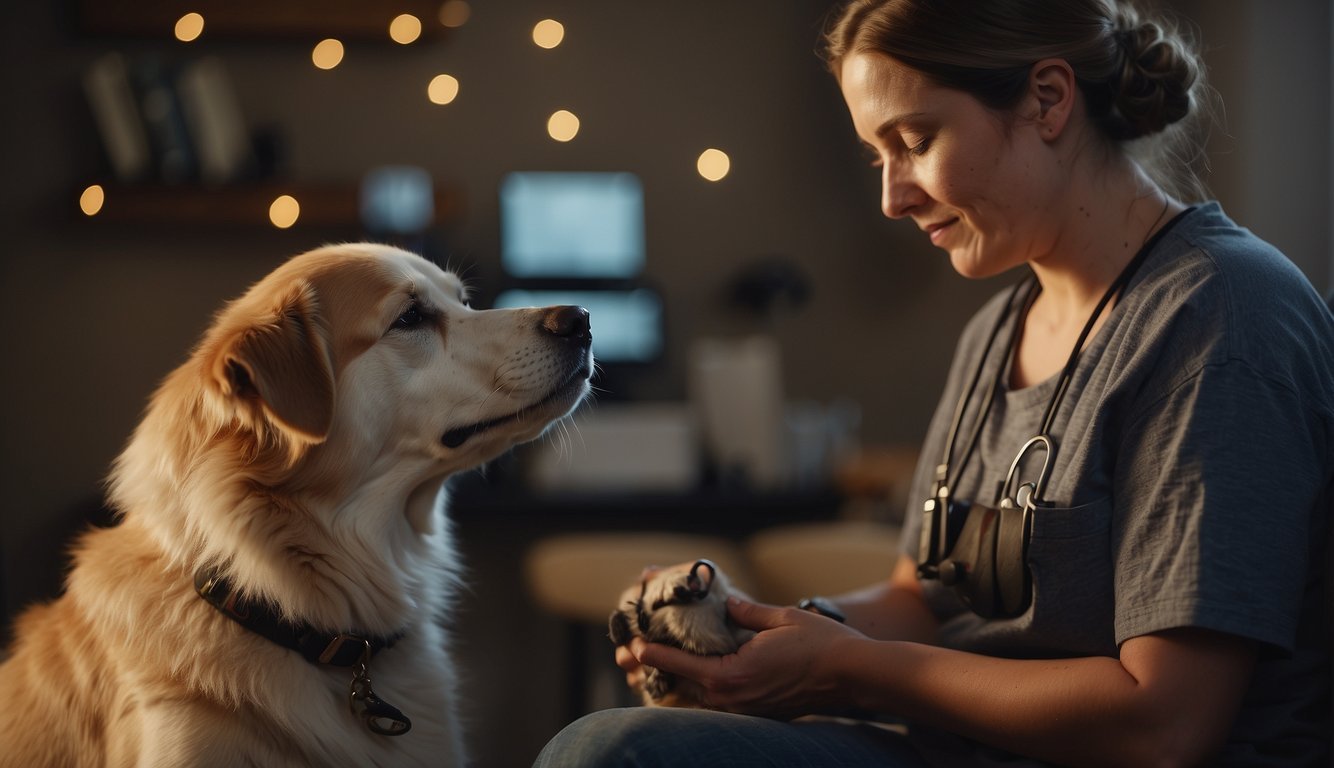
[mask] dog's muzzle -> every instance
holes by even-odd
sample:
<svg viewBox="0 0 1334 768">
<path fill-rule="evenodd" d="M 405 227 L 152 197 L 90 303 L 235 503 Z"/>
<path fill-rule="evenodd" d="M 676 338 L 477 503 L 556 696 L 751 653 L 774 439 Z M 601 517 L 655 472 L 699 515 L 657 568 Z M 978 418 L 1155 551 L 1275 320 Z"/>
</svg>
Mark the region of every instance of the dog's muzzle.
<svg viewBox="0 0 1334 768">
<path fill-rule="evenodd" d="M 592 339 L 589 311 L 579 306 L 553 306 L 543 313 L 539 325 L 540 331 L 549 335 L 566 356 L 567 373 L 552 391 L 538 402 L 515 413 L 450 430 L 442 434 L 441 443 L 446 447 L 452 449 L 460 447 L 475 435 L 519 418 L 524 413 L 558 401 L 568 396 L 591 377 L 593 370 L 591 349 Z"/>
</svg>

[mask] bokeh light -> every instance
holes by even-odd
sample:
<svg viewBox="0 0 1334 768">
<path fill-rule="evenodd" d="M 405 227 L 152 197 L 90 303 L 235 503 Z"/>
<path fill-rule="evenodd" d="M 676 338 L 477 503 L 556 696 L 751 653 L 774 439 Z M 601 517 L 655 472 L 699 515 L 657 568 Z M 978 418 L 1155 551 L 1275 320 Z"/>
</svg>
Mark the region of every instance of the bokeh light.
<svg viewBox="0 0 1334 768">
<path fill-rule="evenodd" d="M 449 28 L 455 28 L 463 26 L 469 18 L 471 9 L 468 3 L 464 0 L 448 0 L 442 4 L 438 13 L 439 20 L 442 25 Z"/>
<path fill-rule="evenodd" d="M 579 131 L 580 123 L 577 116 L 566 110 L 559 110 L 552 114 L 547 123 L 548 134 L 556 141 L 567 142 L 573 139 Z"/>
<path fill-rule="evenodd" d="M 190 42 L 196 40 L 202 33 L 204 26 L 204 19 L 202 15 L 196 12 L 191 12 L 185 14 L 177 20 L 174 30 L 175 37 L 182 42 Z"/>
<path fill-rule="evenodd" d="M 697 170 L 702 177 L 710 181 L 718 181 L 727 176 L 730 170 L 730 157 L 722 151 L 714 148 L 709 148 L 700 154 L 697 161 Z"/>
<path fill-rule="evenodd" d="M 344 46 L 339 40 L 330 38 L 321 41 L 314 48 L 312 52 L 312 62 L 318 69 L 327 70 L 335 68 L 340 64 L 344 56 Z"/>
<path fill-rule="evenodd" d="M 406 45 L 416 41 L 422 33 L 422 23 L 417 17 L 410 14 L 401 14 L 393 19 L 389 28 L 389 35 L 395 42 Z"/>
<path fill-rule="evenodd" d="M 79 204 L 82 211 L 85 215 L 90 216 L 96 215 L 103 207 L 105 200 L 105 193 L 103 187 L 97 184 L 94 184 L 87 187 L 82 193 L 79 200 Z"/>
<path fill-rule="evenodd" d="M 440 105 L 449 104 L 457 97 L 459 90 L 459 81 L 451 75 L 441 74 L 434 77 L 428 85 L 428 98 L 432 103 Z"/>
<path fill-rule="evenodd" d="M 290 195 L 281 195 L 272 202 L 269 209 L 269 217 L 272 224 L 277 228 L 286 229 L 294 225 L 300 216 L 300 207 L 298 201 Z"/>
<path fill-rule="evenodd" d="M 550 19 L 544 19 L 536 24 L 532 33 L 533 41 L 540 47 L 547 49 L 555 48 L 562 42 L 565 32 L 564 27 L 560 22 Z"/>
</svg>

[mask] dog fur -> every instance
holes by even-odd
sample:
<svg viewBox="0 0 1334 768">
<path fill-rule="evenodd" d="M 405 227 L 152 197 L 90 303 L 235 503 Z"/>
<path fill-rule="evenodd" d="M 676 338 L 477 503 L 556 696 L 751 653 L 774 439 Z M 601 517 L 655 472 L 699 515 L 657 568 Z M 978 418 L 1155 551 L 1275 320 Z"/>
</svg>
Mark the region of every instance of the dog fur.
<svg viewBox="0 0 1334 768">
<path fill-rule="evenodd" d="M 626 589 L 617 608 L 609 617 L 609 638 L 617 645 L 626 645 L 634 636 L 643 636 L 647 641 L 670 645 L 698 655 L 723 655 L 731 653 L 754 636 L 753 631 L 736 626 L 727 614 L 726 601 L 732 589 L 727 576 L 710 561 L 701 560 L 692 565 L 658 570 L 649 573 L 641 584 Z M 701 691 L 696 683 L 646 665 L 642 698 L 646 705 L 702 708 Z"/>
<path fill-rule="evenodd" d="M 165 378 L 110 476 L 109 498 L 120 522 L 85 534 L 77 543 L 64 594 L 54 602 L 29 609 L 16 623 L 14 644 L 0 675 L 13 696 L 0 713 L 0 764 L 19 766 L 349 766 L 464 766 L 465 752 L 449 644 L 449 614 L 461 572 L 445 510 L 445 477 L 488 461 L 518 442 L 534 439 L 585 397 L 592 366 L 587 315 L 575 307 L 473 311 L 459 279 L 417 256 L 382 245 L 352 244 L 322 248 L 293 258 L 222 310 L 187 361 Z M 413 720 L 401 737 L 373 734 L 349 708 L 350 669 L 317 664 L 244 628 L 196 595 L 193 578 L 201 568 L 218 569 L 245 599 L 328 631 L 402 637 L 368 663 L 375 692 Z"/>
</svg>

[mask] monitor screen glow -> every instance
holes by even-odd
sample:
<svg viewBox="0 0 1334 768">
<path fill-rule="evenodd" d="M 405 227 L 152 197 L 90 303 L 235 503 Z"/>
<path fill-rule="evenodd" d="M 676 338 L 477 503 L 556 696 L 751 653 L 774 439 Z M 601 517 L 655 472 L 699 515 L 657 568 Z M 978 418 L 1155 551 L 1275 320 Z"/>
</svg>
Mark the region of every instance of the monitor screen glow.
<svg viewBox="0 0 1334 768">
<path fill-rule="evenodd" d="M 505 177 L 500 190 L 502 264 L 510 275 L 520 278 L 628 278 L 640 274 L 645 257 L 643 189 L 637 175 L 624 172 L 514 172 Z"/>
</svg>

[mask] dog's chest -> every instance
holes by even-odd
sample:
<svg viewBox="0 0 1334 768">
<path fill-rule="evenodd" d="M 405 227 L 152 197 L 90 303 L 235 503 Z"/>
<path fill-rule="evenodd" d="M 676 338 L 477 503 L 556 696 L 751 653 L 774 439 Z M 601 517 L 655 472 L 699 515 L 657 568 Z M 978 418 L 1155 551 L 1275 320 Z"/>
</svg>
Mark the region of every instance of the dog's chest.
<svg viewBox="0 0 1334 768">
<path fill-rule="evenodd" d="M 287 686 L 273 705 L 286 711 L 261 714 L 260 719 L 291 720 L 291 737 L 300 744 L 313 765 L 416 766 L 463 765 L 461 736 L 453 706 L 454 675 L 448 659 L 441 650 L 431 654 L 397 654 L 395 648 L 372 660 L 369 670 L 370 682 L 376 695 L 402 712 L 412 725 L 403 735 L 387 735 L 373 731 L 362 716 L 362 709 L 350 703 L 354 676 L 352 670 L 309 667 L 296 673 L 303 678 L 298 685 Z"/>
</svg>

